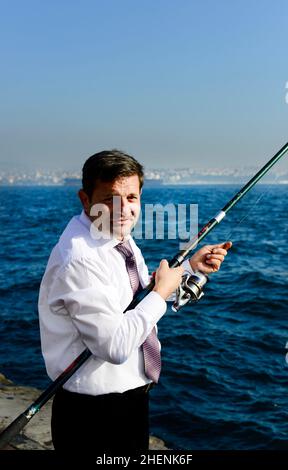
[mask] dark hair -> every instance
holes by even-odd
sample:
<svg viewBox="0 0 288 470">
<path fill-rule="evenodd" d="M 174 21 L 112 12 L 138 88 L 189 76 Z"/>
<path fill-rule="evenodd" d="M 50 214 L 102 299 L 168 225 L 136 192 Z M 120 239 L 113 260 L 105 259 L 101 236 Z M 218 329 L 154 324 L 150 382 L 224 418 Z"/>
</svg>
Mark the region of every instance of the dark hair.
<svg viewBox="0 0 288 470">
<path fill-rule="evenodd" d="M 144 174 L 143 167 L 135 158 L 116 149 L 111 149 L 113 150 L 99 152 L 89 157 L 85 162 L 82 171 L 82 185 L 83 189 L 89 197 L 91 199 L 97 180 L 104 181 L 113 181 L 117 178 L 131 176 L 137 174 L 139 178 L 139 185 L 141 190 L 144 180 Z"/>
</svg>

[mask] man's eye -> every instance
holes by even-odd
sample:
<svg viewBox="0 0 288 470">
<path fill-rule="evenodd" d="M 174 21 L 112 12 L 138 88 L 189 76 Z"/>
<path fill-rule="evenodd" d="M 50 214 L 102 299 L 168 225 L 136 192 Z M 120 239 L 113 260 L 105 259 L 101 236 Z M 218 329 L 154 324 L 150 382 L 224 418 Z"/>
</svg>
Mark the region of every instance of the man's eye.
<svg viewBox="0 0 288 470">
<path fill-rule="evenodd" d="M 132 199 L 136 200 L 135 199 L 137 200 L 137 196 L 132 195 L 128 197 L 129 200 Z"/>
</svg>

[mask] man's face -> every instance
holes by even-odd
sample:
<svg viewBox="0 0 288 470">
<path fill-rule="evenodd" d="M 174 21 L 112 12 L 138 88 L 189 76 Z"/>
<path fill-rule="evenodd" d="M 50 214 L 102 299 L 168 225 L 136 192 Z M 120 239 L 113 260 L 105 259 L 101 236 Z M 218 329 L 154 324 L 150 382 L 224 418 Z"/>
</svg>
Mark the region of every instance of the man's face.
<svg viewBox="0 0 288 470">
<path fill-rule="evenodd" d="M 140 195 L 139 178 L 137 174 L 126 177 L 120 177 L 111 182 L 97 181 L 90 201 L 88 211 L 83 203 L 84 207 L 91 220 L 98 224 L 101 218 L 103 222 L 99 229 L 107 233 L 108 231 L 116 238 L 120 239 L 129 234 L 137 222 L 140 212 Z M 101 212 L 100 215 L 99 208 Z"/>
</svg>

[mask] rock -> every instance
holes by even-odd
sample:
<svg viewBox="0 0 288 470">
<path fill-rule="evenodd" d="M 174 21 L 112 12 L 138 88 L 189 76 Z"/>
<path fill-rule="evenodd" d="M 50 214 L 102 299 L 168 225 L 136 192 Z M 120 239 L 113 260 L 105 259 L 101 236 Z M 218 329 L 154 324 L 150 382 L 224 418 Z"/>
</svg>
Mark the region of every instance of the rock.
<svg viewBox="0 0 288 470">
<path fill-rule="evenodd" d="M 2 385 L 11 385 L 14 383 L 8 379 L 2 374 L 0 372 L 0 389 Z"/>
<path fill-rule="evenodd" d="M 157 437 L 150 435 L 149 440 L 149 449 L 152 450 L 168 450 L 168 449 L 165 445 L 164 441 L 160 439 Z"/>
<path fill-rule="evenodd" d="M 50 399 L 22 430 L 19 435 L 14 438 L 6 448 L 6 450 L 53 450 L 50 427 L 51 411 L 52 399 Z M 41 390 L 31 387 L 17 386 L 2 374 L 0 374 L 0 431 L 4 429 L 18 416 L 30 406 L 41 393 Z M 163 441 L 155 436 L 150 436 L 149 445 L 149 450 L 168 450 Z"/>
<path fill-rule="evenodd" d="M 50 430 L 51 404 L 53 400 L 49 400 L 46 404 L 32 419 L 18 436 L 11 441 L 10 445 L 15 449 L 44 450 L 53 449 Z M 0 392 L 0 429 L 4 429 L 9 424 L 20 414 L 40 395 L 41 391 L 35 388 L 29 387 L 16 386 L 12 384 L 6 385 L 1 385 Z M 2 380 L 0 384 L 4 384 Z"/>
</svg>

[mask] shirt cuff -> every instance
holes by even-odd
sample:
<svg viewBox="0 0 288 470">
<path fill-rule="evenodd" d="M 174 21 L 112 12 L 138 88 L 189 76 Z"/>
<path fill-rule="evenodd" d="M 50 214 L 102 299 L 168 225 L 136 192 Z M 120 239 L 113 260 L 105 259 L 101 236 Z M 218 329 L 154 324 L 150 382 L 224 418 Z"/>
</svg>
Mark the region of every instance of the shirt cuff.
<svg viewBox="0 0 288 470">
<path fill-rule="evenodd" d="M 155 325 L 161 318 L 165 313 L 167 309 L 167 305 L 165 300 L 155 291 L 151 291 L 138 305 L 141 309 L 145 311 L 145 314 L 147 318 L 148 319 Z"/>
<path fill-rule="evenodd" d="M 183 261 L 182 266 L 184 269 L 184 274 L 188 273 L 190 274 L 194 274 L 194 270 L 192 268 L 190 264 L 189 259 L 187 259 Z"/>
</svg>

